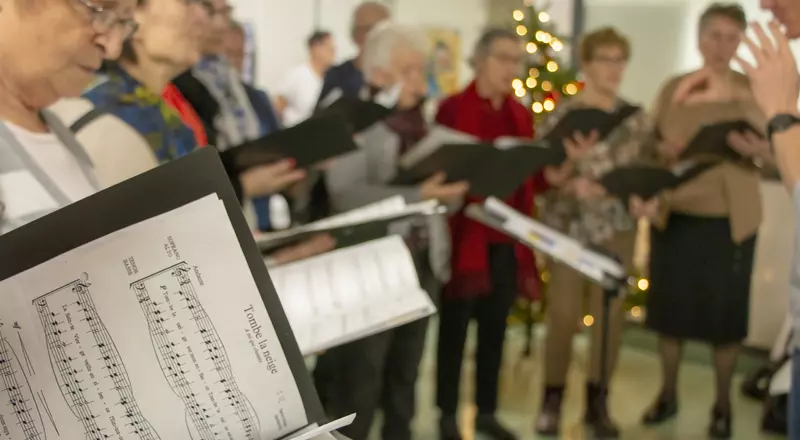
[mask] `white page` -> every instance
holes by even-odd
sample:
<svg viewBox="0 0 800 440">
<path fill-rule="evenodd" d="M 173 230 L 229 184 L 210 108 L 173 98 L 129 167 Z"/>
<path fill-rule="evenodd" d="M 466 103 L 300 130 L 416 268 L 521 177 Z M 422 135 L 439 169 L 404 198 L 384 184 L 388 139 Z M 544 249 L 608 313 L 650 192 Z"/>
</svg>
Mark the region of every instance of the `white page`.
<svg viewBox="0 0 800 440">
<path fill-rule="evenodd" d="M 357 414 L 351 414 L 351 415 L 335 420 L 320 427 L 315 424 L 289 439 L 290 440 L 319 440 L 329 438 L 331 439 L 336 438 L 330 435 L 331 432 L 350 425 L 354 420 Z"/>
<path fill-rule="evenodd" d="M 278 240 L 309 232 L 319 232 L 337 228 L 342 228 L 375 222 L 416 215 L 429 215 L 437 213 L 440 206 L 437 201 L 426 201 L 407 205 L 402 196 L 396 196 L 369 205 L 339 214 L 302 226 L 284 231 L 262 234 L 256 237 L 257 242 L 262 245 Z"/>
<path fill-rule="evenodd" d="M 305 356 L 431 315 L 436 310 L 428 295 L 420 286 L 412 258 L 403 240 L 398 236 L 391 236 L 356 246 L 335 251 L 295 263 L 270 269 L 270 274 L 301 350 Z"/>
<path fill-rule="evenodd" d="M 448 144 L 474 143 L 479 142 L 478 138 L 463 132 L 439 125 L 435 125 L 429 130 L 427 135 L 414 146 L 409 151 L 403 155 L 399 162 L 400 167 L 409 168 L 428 157 L 443 145 Z"/>
<path fill-rule="evenodd" d="M 212 195 L 181 208 L 108 235 L 0 283 L 0 329 L 3 351 L 12 361 L 0 386 L 0 396 L 18 405 L 0 405 L 0 416 L 12 439 L 77 438 L 146 439 L 276 439 L 307 425 L 303 403 L 285 356 L 221 201 Z"/>
<path fill-rule="evenodd" d="M 501 219 L 503 229 L 509 232 L 524 242 L 570 266 L 597 282 L 604 282 L 606 276 L 621 278 L 626 277 L 624 267 L 616 261 L 606 256 L 588 249 L 574 239 L 539 222 L 518 212 L 494 197 L 489 197 L 484 204 L 484 207 L 489 214 Z"/>
</svg>

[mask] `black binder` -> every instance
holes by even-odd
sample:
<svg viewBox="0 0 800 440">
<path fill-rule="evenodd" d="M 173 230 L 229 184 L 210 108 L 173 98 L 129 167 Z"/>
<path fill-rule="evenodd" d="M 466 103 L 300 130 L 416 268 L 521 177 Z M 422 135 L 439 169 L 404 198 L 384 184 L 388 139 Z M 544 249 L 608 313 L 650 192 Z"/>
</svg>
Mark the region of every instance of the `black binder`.
<svg viewBox="0 0 800 440">
<path fill-rule="evenodd" d="M 763 139 L 764 136 L 749 122 L 745 120 L 733 120 L 705 126 L 694 136 L 685 149 L 680 155 L 681 159 L 690 159 L 700 157 L 709 157 L 736 162 L 743 161 L 745 158 L 728 144 L 728 135 L 732 132 L 744 132 L 749 131 Z"/>
<path fill-rule="evenodd" d="M 656 166 L 636 165 L 617 168 L 604 175 L 599 182 L 610 194 L 620 199 L 627 205 L 629 198 L 634 195 L 639 196 L 644 200 L 648 200 L 665 190 L 676 188 L 701 174 L 717 164 L 717 162 L 710 161 L 700 162 L 689 161 L 671 169 Z"/>
<path fill-rule="evenodd" d="M 63 208 L 38 220 L 0 236 L 0 282 L 102 237 L 173 210 L 215 193 L 222 200 L 251 273 L 276 332 L 301 396 L 309 423 L 325 422 L 325 415 L 280 301 L 230 183 L 215 149 L 204 148 L 182 158 L 156 168 Z M 121 264 L 115 261 L 108 264 Z"/>
<path fill-rule="evenodd" d="M 325 115 L 338 114 L 342 116 L 347 122 L 349 126 L 354 133 L 359 133 L 367 129 L 376 123 L 385 119 L 392 114 L 393 110 L 371 101 L 367 101 L 351 97 L 346 97 L 341 97 L 328 107 L 319 110 L 314 114 L 321 116 Z"/>
<path fill-rule="evenodd" d="M 508 146 L 500 148 L 490 143 L 445 144 L 415 164 L 408 167 L 402 167 L 391 184 L 398 185 L 416 185 L 438 172 L 444 172 L 448 178 L 448 182 L 466 181 L 470 183 L 470 194 L 485 197 L 492 196 L 504 199 L 514 192 L 528 178 L 536 174 L 547 166 L 561 164 L 562 158 L 558 151 L 550 148 L 545 143 L 529 141 L 530 143 Z"/>
<path fill-rule="evenodd" d="M 555 146 L 562 146 L 563 139 L 572 137 L 576 132 L 587 135 L 594 131 L 598 133 L 600 140 L 603 140 L 628 118 L 641 110 L 641 107 L 629 105 L 625 105 L 616 111 L 610 112 L 595 108 L 579 108 L 570 111 L 560 119 L 556 126 L 544 135 L 543 139 Z"/>
<path fill-rule="evenodd" d="M 261 138 L 227 150 L 222 153 L 224 161 L 232 166 L 238 174 L 251 168 L 271 163 L 284 158 L 294 158 L 297 168 L 306 168 L 328 159 L 348 153 L 357 149 L 353 139 L 353 134 L 344 115 L 337 112 L 315 116 L 295 126 L 287 128 Z"/>
</svg>

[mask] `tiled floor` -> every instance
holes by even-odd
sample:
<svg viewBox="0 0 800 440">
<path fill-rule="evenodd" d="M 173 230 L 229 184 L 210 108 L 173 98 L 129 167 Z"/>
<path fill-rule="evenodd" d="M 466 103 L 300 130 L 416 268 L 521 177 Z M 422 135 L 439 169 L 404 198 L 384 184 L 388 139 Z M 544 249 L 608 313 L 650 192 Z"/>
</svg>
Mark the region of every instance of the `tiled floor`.
<svg viewBox="0 0 800 440">
<path fill-rule="evenodd" d="M 657 393 L 659 385 L 659 367 L 657 357 L 652 351 L 634 348 L 629 345 L 623 348 L 619 368 L 612 385 L 611 406 L 614 416 L 623 429 L 623 440 L 696 440 L 704 439 L 714 392 L 714 372 L 704 363 L 686 362 L 681 372 L 680 385 L 680 414 L 676 420 L 656 429 L 646 429 L 639 424 L 641 414 Z M 501 405 L 500 417 L 524 439 L 540 439 L 533 432 L 533 422 L 539 406 L 542 366 L 539 353 L 531 359 L 522 359 L 521 352 L 523 338 L 520 329 L 511 329 L 509 334 L 502 378 Z M 569 379 L 570 388 L 567 396 L 561 439 L 582 440 L 586 438 L 581 423 L 583 407 L 586 357 L 586 338 L 578 337 L 575 344 L 575 353 Z M 435 367 L 433 353 L 436 325 L 432 324 L 429 333 L 430 341 L 421 370 L 421 379 L 419 383 L 418 414 L 414 427 L 416 438 L 422 440 L 434 440 L 438 438 L 437 427 L 438 416 L 434 403 L 433 386 Z M 739 396 L 737 380 L 734 396 L 734 439 L 757 440 L 777 438 L 759 433 L 761 406 Z M 463 386 L 462 428 L 467 440 L 473 439 L 471 420 L 475 410 L 471 404 L 473 364 L 469 360 L 465 365 L 465 374 Z M 374 434 L 373 439 L 380 439 Z"/>
</svg>

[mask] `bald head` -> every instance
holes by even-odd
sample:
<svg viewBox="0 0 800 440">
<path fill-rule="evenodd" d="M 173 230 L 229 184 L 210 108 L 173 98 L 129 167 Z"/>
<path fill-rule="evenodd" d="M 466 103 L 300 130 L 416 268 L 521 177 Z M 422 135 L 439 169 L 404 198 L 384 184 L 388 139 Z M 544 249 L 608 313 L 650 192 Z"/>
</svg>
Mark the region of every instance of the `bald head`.
<svg viewBox="0 0 800 440">
<path fill-rule="evenodd" d="M 368 33 L 373 29 L 375 25 L 390 18 L 390 12 L 387 6 L 381 3 L 373 1 L 369 1 L 363 3 L 357 7 L 353 14 L 352 31 L 352 38 L 361 51 L 365 43 Z"/>
</svg>

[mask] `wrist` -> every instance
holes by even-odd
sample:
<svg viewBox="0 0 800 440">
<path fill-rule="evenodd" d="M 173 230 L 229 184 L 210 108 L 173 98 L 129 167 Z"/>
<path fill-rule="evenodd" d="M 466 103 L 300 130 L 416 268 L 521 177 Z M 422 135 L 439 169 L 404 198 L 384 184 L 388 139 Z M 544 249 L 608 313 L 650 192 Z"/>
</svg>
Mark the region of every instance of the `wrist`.
<svg viewBox="0 0 800 440">
<path fill-rule="evenodd" d="M 767 122 L 769 121 L 778 115 L 785 114 L 800 117 L 800 110 L 798 110 L 796 103 L 792 105 L 777 106 L 766 111 Z"/>
</svg>

